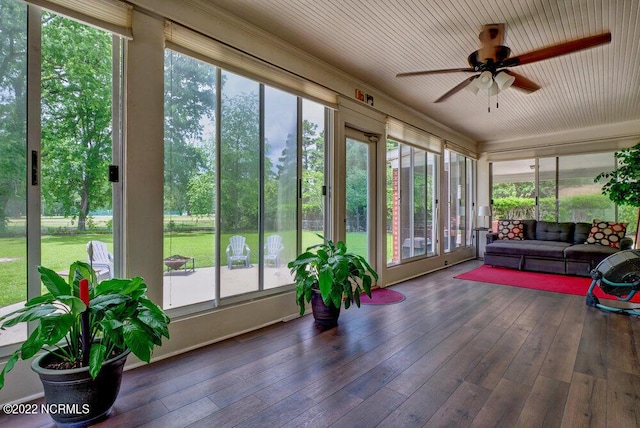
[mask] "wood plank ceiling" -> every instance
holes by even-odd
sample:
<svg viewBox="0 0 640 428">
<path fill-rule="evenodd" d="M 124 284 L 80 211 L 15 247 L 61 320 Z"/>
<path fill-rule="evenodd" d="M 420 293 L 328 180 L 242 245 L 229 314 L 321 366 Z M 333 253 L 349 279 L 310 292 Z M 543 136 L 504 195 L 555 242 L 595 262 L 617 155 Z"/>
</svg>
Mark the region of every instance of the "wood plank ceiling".
<svg viewBox="0 0 640 428">
<path fill-rule="evenodd" d="M 428 0 L 205 0 L 210 3 L 252 24 L 346 72 L 457 131 L 479 142 L 503 141 L 640 119 L 640 0 Z M 514 56 L 549 45 L 610 31 L 613 37 L 610 44 L 560 57 L 517 67 L 513 69 L 541 85 L 542 89 L 530 94 L 511 88 L 499 94 L 499 109 L 495 97 L 491 97 L 491 112 L 487 112 L 488 96 L 481 91 L 476 95 L 464 90 L 438 105 L 432 102 L 470 75 L 459 73 L 397 78 L 396 73 L 420 70 L 467 67 L 467 55 L 479 48 L 477 36 L 483 24 L 506 23 L 505 44 L 510 47 Z"/>
</svg>

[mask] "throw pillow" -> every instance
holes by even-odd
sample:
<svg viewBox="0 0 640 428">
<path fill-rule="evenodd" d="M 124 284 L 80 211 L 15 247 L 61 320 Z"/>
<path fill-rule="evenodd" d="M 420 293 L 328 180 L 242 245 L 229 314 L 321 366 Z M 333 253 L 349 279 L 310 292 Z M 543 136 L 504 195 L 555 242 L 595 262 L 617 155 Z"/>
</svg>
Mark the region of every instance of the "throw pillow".
<svg viewBox="0 0 640 428">
<path fill-rule="evenodd" d="M 505 240 L 523 240 L 524 236 L 523 231 L 524 229 L 522 221 L 518 220 L 500 220 L 498 223 L 498 239 Z"/>
<path fill-rule="evenodd" d="M 620 248 L 620 240 L 625 237 L 627 223 L 622 223 L 610 222 L 598 220 L 594 220 L 588 237 L 585 243 L 588 244 L 598 244 L 615 248 Z"/>
</svg>

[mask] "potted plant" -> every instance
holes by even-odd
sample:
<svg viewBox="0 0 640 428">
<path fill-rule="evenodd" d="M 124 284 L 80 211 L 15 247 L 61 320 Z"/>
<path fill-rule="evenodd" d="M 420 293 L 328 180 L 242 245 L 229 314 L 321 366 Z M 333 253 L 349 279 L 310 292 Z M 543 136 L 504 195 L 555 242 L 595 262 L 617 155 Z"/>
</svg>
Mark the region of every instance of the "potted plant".
<svg viewBox="0 0 640 428">
<path fill-rule="evenodd" d="M 631 148 L 625 148 L 614 154 L 618 162 L 617 168 L 612 171 L 600 173 L 595 179 L 595 183 L 605 179 L 609 180 L 602 186 L 602 193 L 610 198 L 610 200 L 619 205 L 627 205 L 638 209 L 636 225 L 636 236 L 634 248 L 639 248 L 638 243 L 640 236 L 640 142 Z"/>
<path fill-rule="evenodd" d="M 129 279 L 110 279 L 97 283 L 95 272 L 89 264 L 78 261 L 70 265 L 68 281 L 52 270 L 42 266 L 38 267 L 41 279 L 48 292 L 27 302 L 24 307 L 0 318 L 0 329 L 11 327 L 22 322 L 35 322 L 36 326 L 26 340 L 9 358 L 0 375 L 0 389 L 4 386 L 5 374 L 13 368 L 18 359 L 28 360 L 42 350 L 46 351 L 34 359 L 31 366 L 43 383 L 46 405 L 54 407 L 55 411 L 49 412 L 54 420 L 61 425 L 85 426 L 107 416 L 118 394 L 123 367 L 127 356 L 131 352 L 143 361 L 149 362 L 155 345 L 160 345 L 163 337 L 169 338 L 168 324 L 170 320 L 164 311 L 146 296 L 146 285 L 141 277 Z"/>
<path fill-rule="evenodd" d="M 300 316 L 304 315 L 307 303 L 311 302 L 312 311 L 317 324 L 324 327 L 331 327 L 336 326 L 340 310 L 343 304 L 346 310 L 354 303 L 360 307 L 360 297 L 364 292 L 371 298 L 371 287 L 373 280 L 378 280 L 378 275 L 362 256 L 349 252 L 344 242 L 340 241 L 336 243 L 318 235 L 324 242 L 309 247 L 295 259 L 288 263 L 296 285 L 296 301 L 300 309 Z"/>
</svg>

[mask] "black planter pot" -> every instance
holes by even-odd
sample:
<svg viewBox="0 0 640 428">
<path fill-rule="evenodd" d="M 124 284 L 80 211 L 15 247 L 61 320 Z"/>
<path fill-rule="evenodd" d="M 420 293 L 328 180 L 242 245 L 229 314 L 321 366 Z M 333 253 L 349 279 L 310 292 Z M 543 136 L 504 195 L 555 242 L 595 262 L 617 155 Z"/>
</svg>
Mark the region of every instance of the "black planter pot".
<svg viewBox="0 0 640 428">
<path fill-rule="evenodd" d="M 126 350 L 117 356 L 104 362 L 101 370 L 96 378 L 92 379 L 89 374 L 89 367 L 61 370 L 43 368 L 57 358 L 52 354 L 44 354 L 33 360 L 31 367 L 39 376 L 44 388 L 45 401 L 50 415 L 59 427 L 86 427 L 107 417 L 116 399 L 119 392 L 124 364 L 130 351 Z"/>
<path fill-rule="evenodd" d="M 336 308 L 333 304 L 330 307 L 325 304 L 319 291 L 314 290 L 311 297 L 311 305 L 312 311 L 316 324 L 324 328 L 331 328 L 338 325 L 338 319 L 340 312 L 340 307 Z"/>
</svg>

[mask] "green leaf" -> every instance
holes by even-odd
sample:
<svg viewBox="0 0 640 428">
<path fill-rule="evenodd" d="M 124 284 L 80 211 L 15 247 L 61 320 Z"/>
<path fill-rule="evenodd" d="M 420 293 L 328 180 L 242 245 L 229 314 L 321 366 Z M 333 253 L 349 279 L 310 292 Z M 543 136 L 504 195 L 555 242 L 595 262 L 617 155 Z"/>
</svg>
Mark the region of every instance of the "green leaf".
<svg viewBox="0 0 640 428">
<path fill-rule="evenodd" d="M 21 358 L 24 360 L 28 359 L 35 355 L 43 346 L 44 342 L 44 338 L 42 336 L 42 331 L 41 326 L 38 326 L 27 339 L 23 343 L 20 348 Z"/>
<path fill-rule="evenodd" d="M 72 294 L 70 285 L 59 275 L 54 271 L 50 269 L 43 266 L 39 266 L 38 269 L 40 273 L 42 282 L 50 293 L 57 298 L 58 296 L 65 295 L 70 295 Z"/>
<path fill-rule="evenodd" d="M 46 304 L 39 306 L 25 307 L 7 316 L 16 316 L 13 318 L 9 319 L 2 324 L 2 328 L 11 327 L 21 322 L 26 322 L 39 320 L 59 310 L 60 308 L 53 304 Z"/>
<path fill-rule="evenodd" d="M 103 362 L 104 362 L 107 347 L 100 343 L 93 343 L 90 349 L 89 362 L 89 366 L 90 368 L 89 373 L 91 377 L 95 379 L 99 373 Z"/>
<path fill-rule="evenodd" d="M 134 320 L 131 324 L 127 324 L 123 327 L 124 331 L 124 340 L 126 345 L 131 351 L 135 355 L 141 360 L 146 362 L 150 362 L 152 345 L 147 331 L 138 323 Z"/>
<path fill-rule="evenodd" d="M 66 313 L 68 314 L 58 314 L 48 317 L 42 319 L 38 328 L 40 328 L 43 339 L 43 343 L 46 345 L 55 345 L 67 335 L 70 333 L 72 328 L 78 319 L 75 315 Z M 72 341 L 75 338 L 71 338 Z"/>
<path fill-rule="evenodd" d="M 105 310 L 112 306 L 116 306 L 128 301 L 128 297 L 123 295 L 115 294 L 107 294 L 98 296 L 91 300 L 89 308 L 93 312 L 97 312 Z"/>
<path fill-rule="evenodd" d="M 0 391 L 3 387 L 5 382 L 5 374 L 12 370 L 19 358 L 19 351 L 15 351 L 7 361 L 3 369 L 0 373 Z"/>
</svg>

